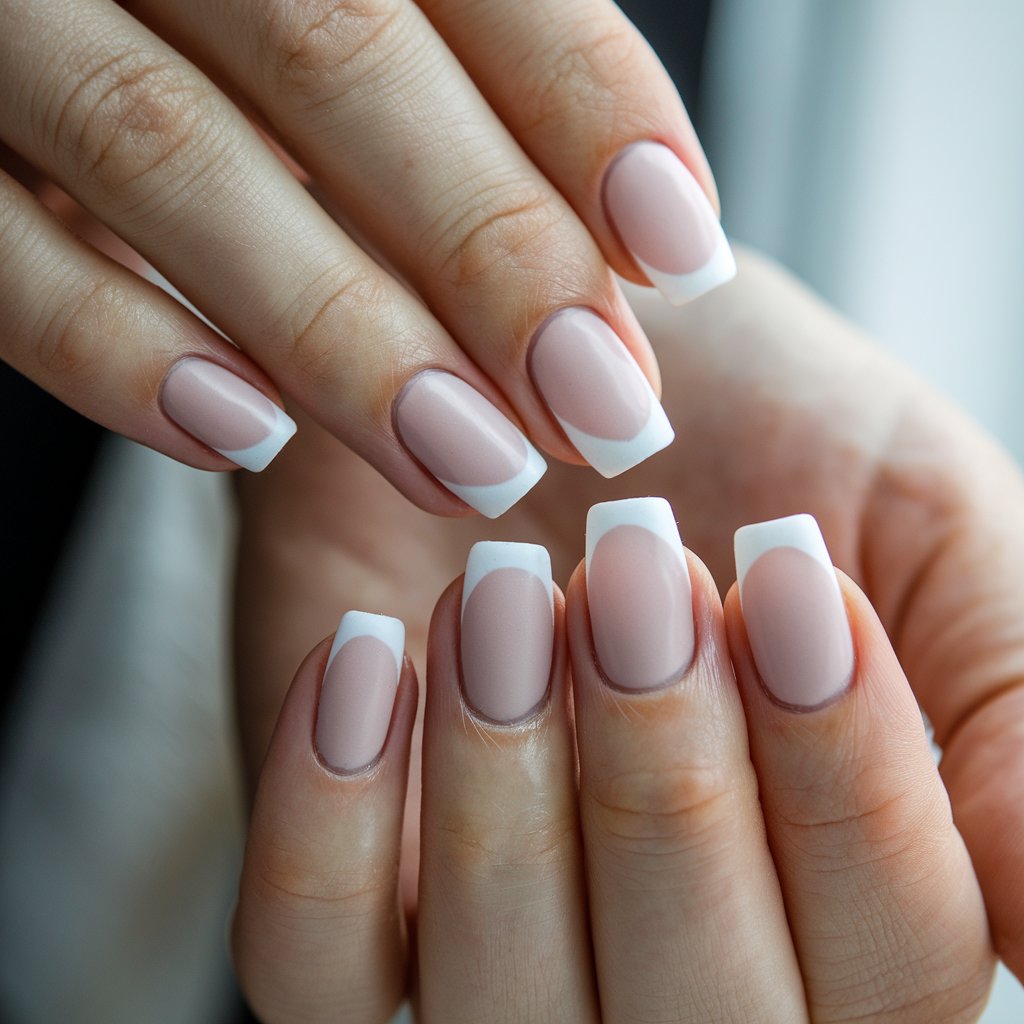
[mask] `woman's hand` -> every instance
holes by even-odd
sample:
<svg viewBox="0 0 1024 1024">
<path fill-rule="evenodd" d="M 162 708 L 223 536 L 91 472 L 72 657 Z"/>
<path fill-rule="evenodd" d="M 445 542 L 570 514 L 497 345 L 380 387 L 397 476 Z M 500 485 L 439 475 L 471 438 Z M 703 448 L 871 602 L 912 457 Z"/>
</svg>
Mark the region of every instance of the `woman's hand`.
<svg viewBox="0 0 1024 1024">
<path fill-rule="evenodd" d="M 941 772 L 983 888 L 996 951 L 1024 979 L 1024 890 L 1018 885 L 1024 846 L 1024 689 L 1024 530 L 1024 491 L 1017 469 L 978 428 L 779 272 L 747 254 L 734 285 L 682 312 L 637 295 L 639 316 L 657 345 L 670 396 L 668 409 L 680 437 L 672 449 L 615 484 L 602 484 L 578 469 L 554 469 L 530 501 L 498 522 L 428 520 L 397 499 L 359 462 L 312 429 L 266 475 L 242 479 L 237 640 L 241 732 L 249 777 L 254 783 L 293 668 L 343 608 L 363 607 L 395 614 L 407 623 L 409 650 L 421 665 L 426 639 L 425 610 L 463 563 L 471 543 L 487 538 L 538 542 L 551 551 L 556 581 L 566 581 L 581 556 L 586 510 L 596 502 L 638 494 L 663 494 L 672 501 L 688 544 L 700 553 L 724 593 L 734 578 L 732 533 L 743 524 L 808 510 L 821 524 L 834 562 L 861 584 L 877 611 L 943 749 Z M 415 901 L 418 783 L 413 783 L 404 857 L 406 902 Z"/>
<path fill-rule="evenodd" d="M 740 581 L 723 608 L 713 579 L 696 557 L 683 551 L 670 505 L 656 497 L 597 504 L 588 515 L 586 571 L 578 566 L 564 599 L 552 586 L 548 553 L 536 545 L 484 541 L 472 548 L 464 577 L 446 590 L 434 613 L 428 651 L 418 907 L 411 951 L 399 907 L 400 826 L 415 705 L 415 681 L 397 620 L 349 612 L 328 655 L 326 641 L 307 659 L 285 703 L 257 791 L 232 944 L 241 982 L 257 1014 L 265 1021 L 334 1020 L 380 1024 L 396 1009 L 413 961 L 418 1021 L 435 1022 L 822 1021 L 973 1022 L 986 999 L 994 964 L 982 897 L 929 747 L 914 698 L 879 621 L 852 580 L 836 577 L 813 518 L 798 516 L 741 529 L 735 544 Z"/>
<path fill-rule="evenodd" d="M 418 506 L 443 515 L 500 514 L 534 485 L 546 465 L 526 436 L 554 457 L 616 475 L 668 444 L 673 434 L 654 394 L 660 387 L 655 359 L 611 272 L 654 283 L 681 302 L 731 277 L 733 261 L 717 220 L 714 186 L 697 139 L 664 69 L 610 0 L 483 2 L 452 0 L 133 0 L 0 0 L 0 183 L 0 303 L 8 311 L 2 358 L 91 418 L 190 464 L 210 469 L 265 467 L 295 430 L 281 395 L 374 466 Z M 239 347 L 235 347 L 148 281 L 89 247 L 49 216 L 25 186 L 37 172 L 56 183 L 146 260 Z"/>
</svg>

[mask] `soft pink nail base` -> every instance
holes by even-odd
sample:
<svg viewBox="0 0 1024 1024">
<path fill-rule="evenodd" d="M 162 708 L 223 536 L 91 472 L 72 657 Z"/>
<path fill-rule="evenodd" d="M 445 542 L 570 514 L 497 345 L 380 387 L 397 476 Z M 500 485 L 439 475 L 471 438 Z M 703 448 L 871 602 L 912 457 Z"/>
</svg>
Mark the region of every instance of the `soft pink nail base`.
<svg viewBox="0 0 1024 1024">
<path fill-rule="evenodd" d="M 194 437 L 244 468 L 259 471 L 266 467 L 295 432 L 295 423 L 287 414 L 252 385 L 221 365 L 200 357 L 186 357 L 171 367 L 162 385 L 159 401 L 165 414 Z"/>
<path fill-rule="evenodd" d="M 747 571 L 742 588 L 744 622 L 757 669 L 766 691 L 779 704 L 792 710 L 806 711 L 821 708 L 844 694 L 852 681 L 853 649 L 845 608 L 829 571 L 804 551 L 791 547 L 779 547 L 763 553 Z"/>
<path fill-rule="evenodd" d="M 348 612 L 342 619 L 321 686 L 314 736 L 317 751 L 322 761 L 334 771 L 342 773 L 359 772 L 371 766 L 381 755 L 389 729 L 399 682 L 404 643 L 404 628 L 398 620 L 362 612 Z"/>
</svg>

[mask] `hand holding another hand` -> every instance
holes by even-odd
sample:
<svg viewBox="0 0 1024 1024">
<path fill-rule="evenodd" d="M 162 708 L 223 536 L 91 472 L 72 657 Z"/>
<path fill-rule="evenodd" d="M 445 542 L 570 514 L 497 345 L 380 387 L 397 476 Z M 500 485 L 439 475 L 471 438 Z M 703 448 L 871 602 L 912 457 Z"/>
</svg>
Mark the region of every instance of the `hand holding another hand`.
<svg viewBox="0 0 1024 1024">
<path fill-rule="evenodd" d="M 328 649 L 319 647 L 298 676 L 265 764 L 236 930 L 236 955 L 247 990 L 268 1018 L 347 1011 L 382 1020 L 404 985 L 406 949 L 395 893 L 401 885 L 414 930 L 423 1019 L 545 1019 L 594 1019 L 597 992 L 604 1020 L 663 1019 L 973 1020 L 981 1010 L 991 970 L 988 928 L 1001 956 L 1021 974 L 1021 896 L 1016 885 L 1024 764 L 1020 754 L 1022 626 L 1017 588 L 1024 548 L 1015 528 L 1024 499 L 1016 470 L 972 424 L 777 273 L 747 256 L 740 280 L 722 295 L 685 312 L 640 305 L 641 320 L 659 347 L 678 444 L 622 483 L 598 488 L 576 470 L 554 471 L 532 499 L 488 531 L 492 537 L 545 544 L 558 580 L 567 579 L 581 555 L 585 510 L 599 500 L 651 492 L 670 498 L 684 535 L 725 590 L 732 577 L 732 533 L 741 525 L 808 510 L 819 520 L 833 559 L 866 589 L 840 576 L 843 604 L 830 609 L 811 578 L 793 594 L 761 571 L 760 595 L 730 593 L 724 608 L 701 562 L 688 556 L 695 657 L 677 683 L 641 693 L 610 676 L 593 578 L 577 569 L 567 589 L 566 633 L 572 657 L 575 726 L 566 709 L 562 606 L 555 590 L 555 653 L 549 694 L 525 725 L 495 725 L 470 696 L 457 582 L 434 613 L 427 678 L 422 821 L 410 813 L 399 853 L 399 823 L 414 702 L 412 676 L 404 675 L 384 756 L 368 774 L 335 776 L 318 760 L 313 741 L 317 689 Z M 400 615 L 409 625 L 409 648 L 420 663 L 430 596 L 483 531 L 475 521 L 428 524 L 379 492 L 360 465 L 347 459 L 330 473 L 315 445 L 293 450 L 269 476 L 244 480 L 239 635 L 242 725 L 254 777 L 280 704 L 280 682 L 336 607 L 367 607 Z M 756 636 L 785 636 L 785 622 L 821 635 L 848 621 L 855 671 L 849 686 L 819 661 L 816 710 L 793 711 L 795 671 Z M 653 562 L 634 557 L 638 599 L 664 585 L 665 548 Z M 940 782 L 904 671 L 944 747 Z M 580 760 L 579 787 L 573 777 L 574 737 Z M 640 615 L 631 634 L 656 624 Z"/>
<path fill-rule="evenodd" d="M 95 420 L 189 464 L 208 469 L 264 468 L 296 429 L 280 395 L 365 459 L 419 507 L 444 515 L 500 515 L 538 481 L 546 465 L 534 445 L 567 462 L 588 461 L 606 475 L 618 474 L 669 444 L 673 434 L 659 406 L 657 362 L 612 273 L 655 282 L 680 301 L 729 279 L 735 266 L 717 219 L 717 196 L 703 153 L 671 82 L 640 36 L 610 0 L 463 3 L 458 0 L 215 0 L 134 0 L 129 11 L 109 0 L 0 0 L 0 303 L 11 312 L 0 355 L 46 389 Z M 41 176 L 60 187 L 152 266 L 138 276 L 75 237 L 31 195 Z M 145 279 L 153 267 L 235 345 Z M 573 389 L 572 370 L 589 367 L 586 396 Z"/>
</svg>

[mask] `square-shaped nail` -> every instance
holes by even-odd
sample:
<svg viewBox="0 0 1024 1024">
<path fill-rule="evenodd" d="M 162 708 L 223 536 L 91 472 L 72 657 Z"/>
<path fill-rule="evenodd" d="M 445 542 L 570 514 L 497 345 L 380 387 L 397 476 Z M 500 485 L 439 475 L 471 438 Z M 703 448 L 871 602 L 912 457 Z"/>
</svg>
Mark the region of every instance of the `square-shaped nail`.
<svg viewBox="0 0 1024 1024">
<path fill-rule="evenodd" d="M 617 156 L 606 173 L 604 184 L 604 201 L 607 214 L 623 243 L 652 283 L 672 304 L 681 305 L 730 280 L 736 273 L 735 260 L 715 212 L 695 178 L 673 151 L 663 144 L 651 141 L 640 141 L 629 146 Z"/>
<path fill-rule="evenodd" d="M 845 606 L 834 569 L 820 529 L 813 516 L 801 514 L 742 527 L 735 535 L 736 570 L 743 618 L 755 663 L 765 687 L 778 702 L 794 708 L 807 709 L 823 704 L 844 691 L 849 684 L 854 666 L 853 644 Z"/>
<path fill-rule="evenodd" d="M 402 622 L 392 617 L 350 610 L 342 618 L 335 636 L 322 683 L 315 729 L 315 743 L 320 756 L 329 767 L 342 772 L 353 772 L 369 766 L 380 756 L 388 733 L 404 657 L 405 630 Z"/>
<path fill-rule="evenodd" d="M 461 660 L 464 695 L 468 704 L 485 718 L 506 724 L 525 718 L 542 702 L 547 692 L 552 660 L 553 630 L 553 588 L 548 550 L 535 544 L 503 542 L 477 542 L 470 551 L 463 586 L 461 621 Z"/>
<path fill-rule="evenodd" d="M 607 680 L 624 689 L 653 689 L 676 681 L 692 661 L 695 646 L 691 587 L 686 558 L 670 504 L 664 498 L 648 497 L 601 503 L 589 509 L 586 534 L 586 583 L 592 630 L 598 663 Z"/>
<path fill-rule="evenodd" d="M 296 431 L 296 424 L 287 413 L 252 385 L 221 365 L 198 357 L 186 357 L 172 366 L 163 383 L 160 393 L 160 404 L 166 415 L 194 437 L 243 468 L 258 472 L 266 468 Z"/>
<path fill-rule="evenodd" d="M 489 518 L 499 517 L 528 492 L 546 471 L 546 463 L 522 432 L 487 399 L 462 379 L 444 371 L 426 370 L 413 377 L 403 388 L 396 401 L 395 422 L 399 437 L 412 454 L 441 484 L 467 504 Z"/>
<path fill-rule="evenodd" d="M 538 331 L 530 349 L 529 367 L 532 378 L 547 405 L 578 452 L 604 477 L 614 477 L 638 464 L 671 443 L 675 434 L 648 380 L 624 344 L 604 320 L 586 308 L 566 308 L 549 317 Z"/>
</svg>

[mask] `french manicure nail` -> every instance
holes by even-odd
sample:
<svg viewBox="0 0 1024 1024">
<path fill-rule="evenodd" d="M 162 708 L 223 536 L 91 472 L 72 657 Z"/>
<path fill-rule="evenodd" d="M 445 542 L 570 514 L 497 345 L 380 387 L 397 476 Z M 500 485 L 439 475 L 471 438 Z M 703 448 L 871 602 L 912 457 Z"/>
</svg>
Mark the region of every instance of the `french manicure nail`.
<svg viewBox="0 0 1024 1024">
<path fill-rule="evenodd" d="M 501 542 L 477 542 L 470 551 L 463 586 L 461 622 L 461 659 L 464 695 L 470 707 L 492 721 L 504 723 L 519 721 L 537 708 L 547 694 L 552 658 L 553 630 L 553 590 L 550 559 L 546 548 L 532 544 Z"/>
<path fill-rule="evenodd" d="M 691 587 L 686 559 L 670 504 L 663 498 L 648 497 L 601 503 L 589 509 L 586 533 L 586 577 L 589 611 L 597 658 L 604 675 L 615 685 L 627 689 L 651 689 L 673 683 L 691 663 L 695 645 Z"/>
<path fill-rule="evenodd" d="M 647 379 L 621 340 L 604 320 L 586 308 L 566 308 L 551 316 L 540 328 L 531 347 L 529 363 L 531 375 L 544 400 L 574 446 L 590 465 L 606 477 L 614 477 L 638 464 L 671 443 L 675 434 Z"/>
<path fill-rule="evenodd" d="M 160 404 L 168 417 L 199 440 L 243 468 L 257 472 L 267 467 L 296 431 L 296 424 L 284 411 L 254 387 L 223 366 L 198 357 L 187 357 L 172 366 L 163 383 L 160 394 Z"/>
<path fill-rule="evenodd" d="M 718 219 L 706 196 L 689 170 L 667 146 L 653 141 L 640 141 L 629 146 L 619 154 L 605 174 L 604 197 L 607 214 L 622 240 L 648 278 L 671 303 L 681 305 L 730 280 L 736 273 L 735 261 Z"/>
<path fill-rule="evenodd" d="M 742 527 L 735 535 L 736 570 L 744 622 L 757 669 L 769 693 L 782 704 L 803 710 L 815 707 L 845 691 L 853 674 L 854 657 L 850 628 L 837 578 L 818 524 L 811 515 L 802 514 Z"/>
<path fill-rule="evenodd" d="M 315 743 L 321 759 L 330 767 L 340 772 L 353 772 L 369 766 L 379 757 L 386 739 L 394 706 L 404 654 L 405 630 L 402 621 L 391 617 L 358 611 L 348 611 L 342 618 L 334 639 L 321 689 L 315 731 Z"/>
<path fill-rule="evenodd" d="M 462 379 L 444 371 L 427 370 L 418 374 L 407 383 L 396 400 L 395 417 L 397 432 L 408 449 L 441 484 L 470 506 L 489 518 L 501 516 L 534 486 L 546 470 L 546 463 L 522 433 L 487 399 Z"/>
</svg>

